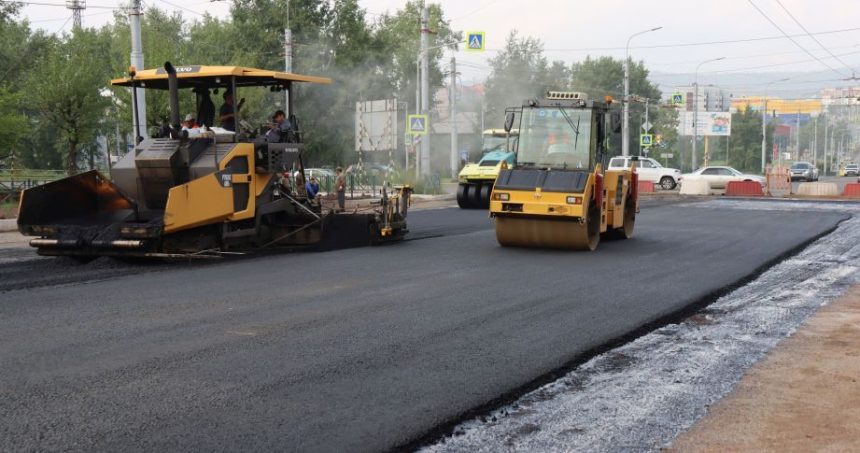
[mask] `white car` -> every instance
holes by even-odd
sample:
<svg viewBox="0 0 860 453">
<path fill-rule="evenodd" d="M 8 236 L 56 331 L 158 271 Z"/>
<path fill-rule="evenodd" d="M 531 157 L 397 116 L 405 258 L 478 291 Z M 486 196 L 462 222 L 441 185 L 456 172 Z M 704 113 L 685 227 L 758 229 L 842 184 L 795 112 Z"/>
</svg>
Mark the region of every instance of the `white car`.
<svg viewBox="0 0 860 453">
<path fill-rule="evenodd" d="M 681 174 L 680 170 L 676 169 L 663 167 L 660 163 L 651 158 L 639 157 L 637 164 L 637 172 L 641 181 L 650 181 L 660 186 L 666 190 L 673 190 L 677 185 Z M 608 167 L 609 170 L 617 170 L 627 168 L 631 165 L 630 157 L 615 157 L 610 160 Z"/>
<path fill-rule="evenodd" d="M 731 167 L 723 166 L 709 166 L 700 168 L 694 172 L 681 175 L 681 181 L 694 180 L 703 180 L 707 181 L 712 189 L 725 189 L 726 185 L 731 181 L 754 181 L 759 182 L 763 187 L 765 184 L 765 178 L 759 175 L 745 174 Z"/>
</svg>

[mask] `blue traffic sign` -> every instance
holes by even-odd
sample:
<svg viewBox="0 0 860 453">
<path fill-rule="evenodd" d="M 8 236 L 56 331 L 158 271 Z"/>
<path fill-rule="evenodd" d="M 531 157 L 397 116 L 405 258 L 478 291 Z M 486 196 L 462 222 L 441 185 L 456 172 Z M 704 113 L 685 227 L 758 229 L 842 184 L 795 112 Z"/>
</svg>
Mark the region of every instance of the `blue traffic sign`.
<svg viewBox="0 0 860 453">
<path fill-rule="evenodd" d="M 427 115 L 408 115 L 407 122 L 407 133 L 414 135 L 426 135 L 428 132 L 428 120 Z"/>
<path fill-rule="evenodd" d="M 485 32 L 467 32 L 466 49 L 468 51 L 485 51 Z"/>
</svg>

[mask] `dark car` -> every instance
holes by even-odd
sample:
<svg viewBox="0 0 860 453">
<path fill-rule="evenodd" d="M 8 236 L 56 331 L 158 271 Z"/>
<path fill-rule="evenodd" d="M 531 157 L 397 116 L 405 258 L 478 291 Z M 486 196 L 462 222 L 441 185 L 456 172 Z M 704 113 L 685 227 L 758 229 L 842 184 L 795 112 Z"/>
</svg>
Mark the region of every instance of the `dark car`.
<svg viewBox="0 0 860 453">
<path fill-rule="evenodd" d="M 801 179 L 805 181 L 818 181 L 818 169 L 810 163 L 800 161 L 802 162 L 795 162 L 790 169 L 790 175 L 792 181 Z"/>
</svg>

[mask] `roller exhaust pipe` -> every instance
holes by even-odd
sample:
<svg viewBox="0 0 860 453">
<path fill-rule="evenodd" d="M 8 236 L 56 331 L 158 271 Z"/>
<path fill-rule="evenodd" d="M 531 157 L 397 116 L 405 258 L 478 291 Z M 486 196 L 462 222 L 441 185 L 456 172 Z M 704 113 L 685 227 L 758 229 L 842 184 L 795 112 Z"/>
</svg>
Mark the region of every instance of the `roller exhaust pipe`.
<svg viewBox="0 0 860 453">
<path fill-rule="evenodd" d="M 169 100 L 170 110 L 170 122 L 172 130 L 172 135 L 174 139 L 179 139 L 181 130 L 179 105 L 178 82 L 176 71 L 173 65 L 169 61 L 164 63 L 164 68 L 168 75 Z"/>
</svg>

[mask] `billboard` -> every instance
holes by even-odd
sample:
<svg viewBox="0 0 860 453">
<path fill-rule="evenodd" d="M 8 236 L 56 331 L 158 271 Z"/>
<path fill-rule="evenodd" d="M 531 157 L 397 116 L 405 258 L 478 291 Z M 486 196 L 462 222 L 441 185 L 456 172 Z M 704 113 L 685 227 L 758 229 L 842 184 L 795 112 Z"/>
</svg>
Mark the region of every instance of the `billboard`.
<svg viewBox="0 0 860 453">
<path fill-rule="evenodd" d="M 356 102 L 355 125 L 355 150 L 359 152 L 392 151 L 397 150 L 397 124 L 398 112 L 396 99 L 388 99 L 386 100 L 364 101 Z"/>
<path fill-rule="evenodd" d="M 699 112 L 697 124 L 698 136 L 727 136 L 731 135 L 731 112 Z M 690 136 L 694 136 L 693 121 L 695 112 L 680 111 L 681 135 Z"/>
</svg>

